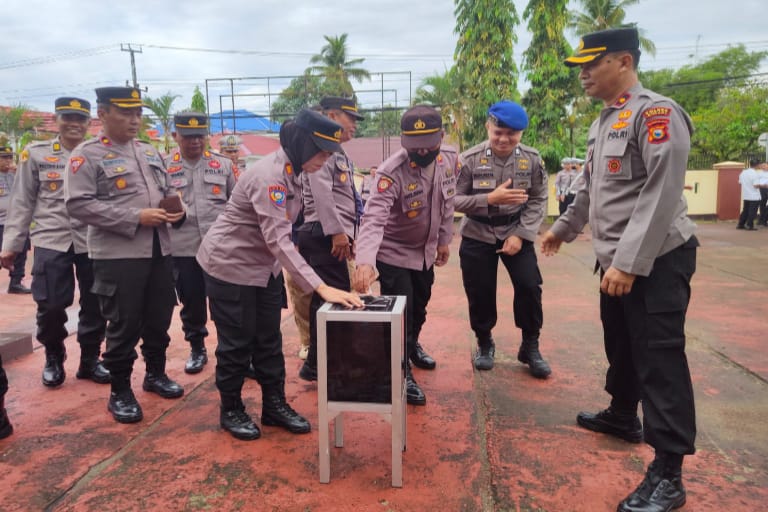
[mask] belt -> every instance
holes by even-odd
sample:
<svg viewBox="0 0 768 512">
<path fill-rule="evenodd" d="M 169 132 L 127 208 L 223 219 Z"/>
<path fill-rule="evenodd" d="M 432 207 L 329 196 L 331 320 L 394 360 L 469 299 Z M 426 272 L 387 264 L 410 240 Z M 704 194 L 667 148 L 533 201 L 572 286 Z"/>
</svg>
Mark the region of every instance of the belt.
<svg viewBox="0 0 768 512">
<path fill-rule="evenodd" d="M 488 225 L 495 227 L 509 225 L 518 223 L 520 217 L 520 213 L 519 211 L 513 214 L 498 216 L 484 216 L 466 215 L 469 219 Z"/>
</svg>

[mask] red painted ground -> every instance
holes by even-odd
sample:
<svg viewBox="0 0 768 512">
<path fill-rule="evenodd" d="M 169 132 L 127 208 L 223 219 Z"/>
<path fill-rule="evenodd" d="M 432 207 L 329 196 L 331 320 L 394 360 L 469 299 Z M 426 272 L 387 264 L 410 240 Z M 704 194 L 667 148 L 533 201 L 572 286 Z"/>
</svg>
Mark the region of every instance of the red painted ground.
<svg viewBox="0 0 768 512">
<path fill-rule="evenodd" d="M 436 371 L 414 371 L 428 398 L 427 407 L 408 407 L 408 448 L 404 455 L 402 489 L 391 488 L 389 424 L 375 415 L 345 415 L 345 447 L 332 450 L 330 484 L 319 484 L 316 388 L 298 379 L 298 337 L 289 311 L 284 318 L 284 340 L 288 374 L 287 393 L 294 408 L 308 417 L 315 427 L 310 435 L 297 436 L 266 426 L 260 441 L 237 441 L 218 427 L 218 397 L 213 380 L 214 361 L 197 377 L 182 372 L 188 349 L 176 318 L 171 334 L 169 373 L 187 388 L 184 398 L 168 401 L 141 391 L 143 363 L 137 362 L 133 386 L 146 414 L 143 422 L 133 425 L 117 425 L 106 411 L 108 387 L 74 379 L 80 352 L 74 339 L 68 338 L 67 382 L 56 391 L 39 384 L 44 355 L 38 344 L 34 353 L 5 363 L 11 386 L 6 403 L 16 433 L 0 443 L 0 511 L 182 510 L 315 511 L 610 511 L 638 483 L 653 452 L 645 445 L 633 445 L 581 430 L 574 422 L 578 410 L 597 410 L 608 403 L 602 388 L 605 368 L 590 245 L 587 234 L 551 258 L 541 258 L 545 314 L 542 350 L 555 371 L 549 381 L 535 381 L 515 359 L 520 337 L 511 316 L 512 291 L 507 276 L 500 274 L 496 367 L 490 373 L 474 374 L 470 363 L 474 340 L 468 328 L 466 306 L 458 267 L 457 240 L 449 266 L 439 269 L 421 342 L 439 360 Z M 762 510 L 768 497 L 768 403 L 766 396 L 768 374 L 767 329 L 768 305 L 768 231 L 736 231 L 733 223 L 701 224 L 699 262 L 688 319 L 688 351 L 697 399 L 698 454 L 685 460 L 685 480 L 689 494 L 685 512 Z M 0 332 L 33 332 L 35 307 L 28 296 L 6 296 L 7 274 L 0 276 Z M 255 382 L 247 380 L 245 394 L 248 411 L 259 416 L 261 395 Z M 211 354 L 215 345 L 214 335 L 207 342 Z"/>
</svg>

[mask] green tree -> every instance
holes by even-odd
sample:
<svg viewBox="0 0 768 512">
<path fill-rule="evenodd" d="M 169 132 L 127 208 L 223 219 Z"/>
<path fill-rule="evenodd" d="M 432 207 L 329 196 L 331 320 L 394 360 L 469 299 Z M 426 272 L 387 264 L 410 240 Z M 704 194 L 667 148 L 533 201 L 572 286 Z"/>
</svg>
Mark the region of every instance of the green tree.
<svg viewBox="0 0 768 512">
<path fill-rule="evenodd" d="M 323 36 L 327 43 L 322 47 L 320 53 L 315 55 L 310 59 L 310 63 L 315 64 L 308 69 L 322 76 L 328 89 L 335 95 L 348 97 L 352 97 L 354 93 L 350 80 L 351 78 L 361 84 L 363 80 L 370 79 L 370 73 L 362 67 L 356 67 L 364 62 L 364 58 L 348 59 L 347 34 L 345 33 L 339 36 Z"/>
<path fill-rule="evenodd" d="M 0 132 L 5 132 L 7 139 L 7 143 L 13 147 L 14 151 L 18 153 L 21 148 L 20 143 L 25 133 L 29 132 L 42 123 L 42 119 L 40 115 L 35 113 L 29 106 L 22 104 L 16 104 L 9 107 L 4 107 L 0 108 Z"/>
<path fill-rule="evenodd" d="M 330 93 L 322 77 L 312 74 L 310 69 L 307 69 L 303 75 L 293 78 L 288 86 L 280 94 L 277 100 L 271 103 L 270 110 L 270 114 L 273 121 L 278 122 L 284 121 L 295 116 L 297 112 L 303 108 L 317 105 L 322 98 Z"/>
<path fill-rule="evenodd" d="M 167 154 L 170 150 L 170 146 L 172 126 L 173 117 L 172 108 L 173 101 L 180 96 L 168 93 L 155 99 L 149 97 L 145 97 L 144 102 L 161 124 L 164 131 L 164 149 Z"/>
<path fill-rule="evenodd" d="M 528 20 L 528 28 L 532 36 L 531 44 L 523 53 L 522 69 L 526 72 L 530 87 L 521 101 L 529 116 L 530 124 L 525 136 L 525 142 L 536 147 L 544 159 L 548 169 L 557 169 L 561 158 L 570 154 L 566 121 L 567 114 L 566 109 L 576 95 L 577 87 L 576 73 L 563 64 L 563 60 L 573 52 L 563 35 L 568 18 L 567 0 L 530 0 L 523 14 L 524 19 Z"/>
<path fill-rule="evenodd" d="M 367 111 L 365 118 L 359 122 L 356 136 L 363 137 L 373 137 L 396 136 L 400 134 L 400 121 L 402 110 L 387 104 L 382 110 Z"/>
<path fill-rule="evenodd" d="M 465 107 L 456 85 L 456 68 L 452 68 L 441 75 L 433 75 L 425 78 L 420 86 L 416 89 L 413 102 L 417 104 L 428 104 L 440 110 L 447 136 L 450 142 L 457 144 L 461 150 L 463 144 L 461 138 L 465 120 Z"/>
<path fill-rule="evenodd" d="M 196 86 L 191 101 L 190 110 L 195 112 L 206 113 L 207 111 L 207 107 L 205 97 L 202 92 L 199 86 Z"/>
<path fill-rule="evenodd" d="M 624 22 L 627 7 L 638 4 L 641 0 L 579 0 L 584 11 L 571 11 L 570 15 L 571 19 L 569 26 L 577 36 L 581 36 L 596 31 L 614 28 L 636 26 L 636 23 L 628 23 Z M 638 28 L 641 48 L 651 55 L 655 55 L 656 51 L 655 44 L 649 39 L 644 36 L 645 30 Z"/>
<path fill-rule="evenodd" d="M 485 138 L 484 124 L 487 116 L 487 110 L 490 105 L 501 99 L 516 100 L 519 95 L 517 91 L 517 78 L 518 72 L 513 55 L 513 46 L 517 41 L 516 28 L 520 21 L 513 0 L 455 0 L 455 9 L 456 23 L 455 32 L 458 36 L 455 52 L 456 70 L 458 93 L 465 103 L 466 120 L 462 135 L 465 144 L 474 145 Z"/>
</svg>

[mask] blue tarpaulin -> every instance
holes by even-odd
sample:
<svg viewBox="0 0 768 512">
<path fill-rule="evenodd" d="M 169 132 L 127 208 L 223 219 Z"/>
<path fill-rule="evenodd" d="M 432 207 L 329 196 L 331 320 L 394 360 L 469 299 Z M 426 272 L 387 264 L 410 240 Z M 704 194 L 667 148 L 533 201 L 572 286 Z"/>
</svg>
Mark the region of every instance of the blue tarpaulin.
<svg viewBox="0 0 768 512">
<path fill-rule="evenodd" d="M 233 110 L 216 113 L 211 113 L 209 119 L 210 133 L 214 134 L 228 132 L 279 132 L 280 127 L 280 123 L 273 122 L 267 118 L 258 115 L 244 109 Z"/>
</svg>

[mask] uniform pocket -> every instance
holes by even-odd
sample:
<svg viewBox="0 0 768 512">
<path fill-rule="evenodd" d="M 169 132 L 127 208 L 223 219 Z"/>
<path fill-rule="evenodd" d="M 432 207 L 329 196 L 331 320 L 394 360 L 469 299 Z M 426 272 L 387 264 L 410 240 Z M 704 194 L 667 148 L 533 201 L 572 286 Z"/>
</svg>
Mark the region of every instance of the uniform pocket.
<svg viewBox="0 0 768 512">
<path fill-rule="evenodd" d="M 38 194 L 42 198 L 57 198 L 64 199 L 63 190 L 63 176 L 60 172 L 54 171 L 43 171 L 38 174 L 40 185 Z"/>
<path fill-rule="evenodd" d="M 107 321 L 116 322 L 119 320 L 119 310 L 117 302 L 117 284 L 113 282 L 103 281 L 96 279 L 91 287 L 91 291 L 98 299 L 102 315 Z"/>
<path fill-rule="evenodd" d="M 204 181 L 205 195 L 207 200 L 215 203 L 218 202 L 227 202 L 227 196 L 226 191 L 227 183 L 226 176 L 214 175 L 209 174 L 204 176 L 203 181 Z"/>
<path fill-rule="evenodd" d="M 116 197 L 126 195 L 135 194 L 138 188 L 137 183 L 138 178 L 136 173 L 123 166 L 117 165 L 103 168 L 107 181 L 107 192 L 110 197 Z"/>
</svg>

